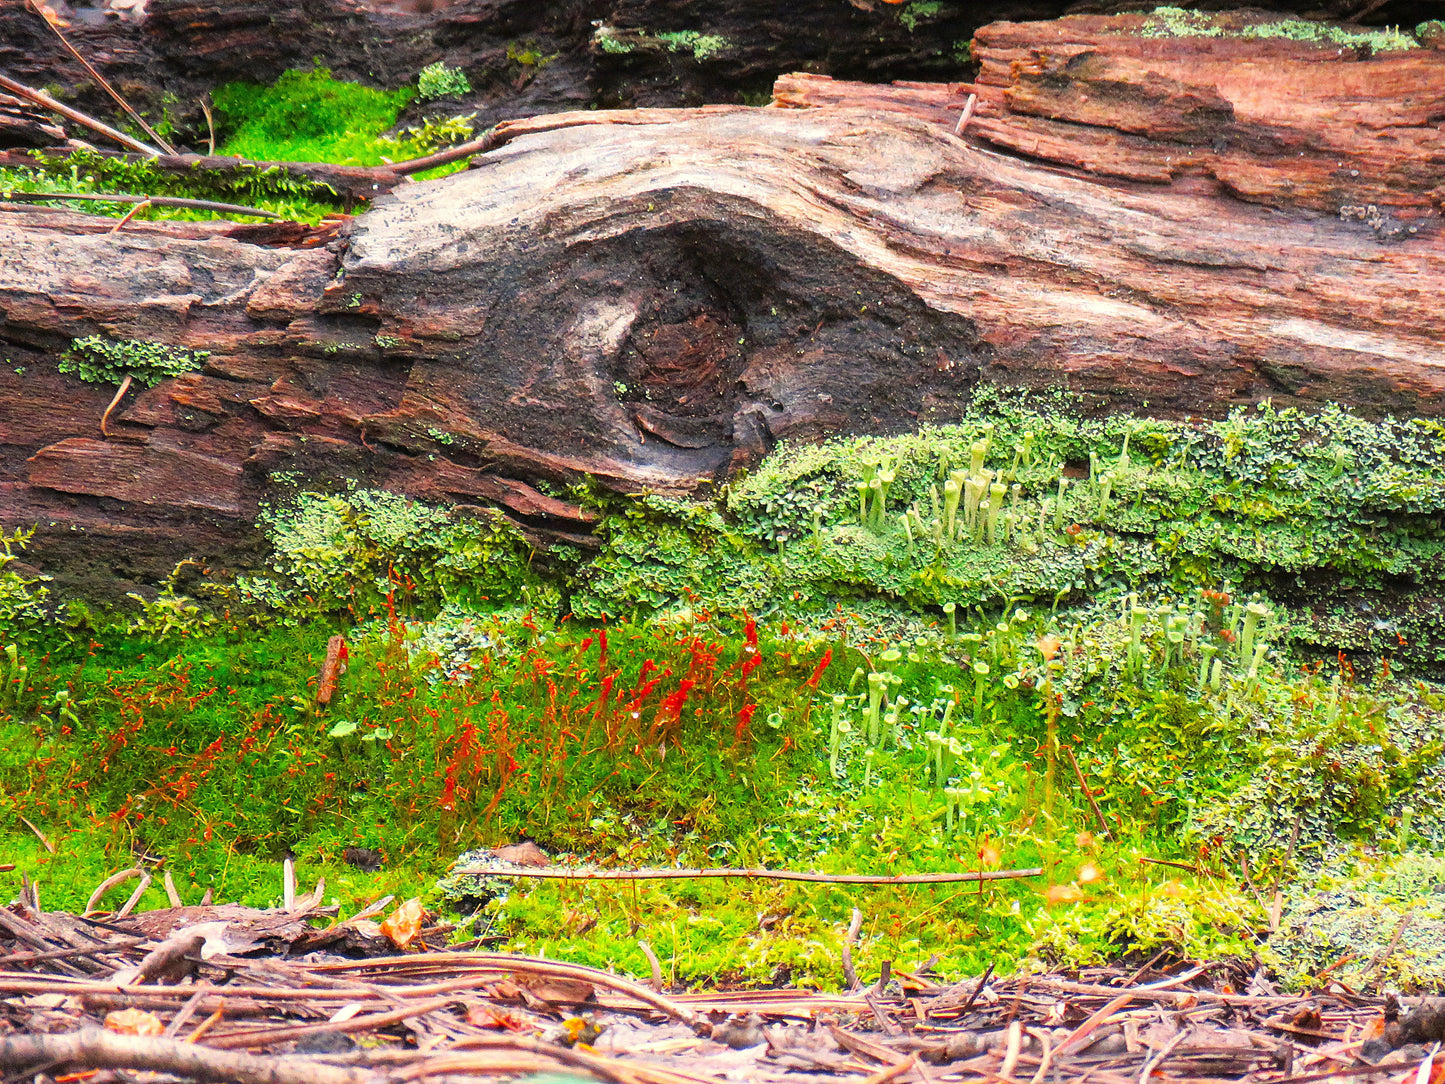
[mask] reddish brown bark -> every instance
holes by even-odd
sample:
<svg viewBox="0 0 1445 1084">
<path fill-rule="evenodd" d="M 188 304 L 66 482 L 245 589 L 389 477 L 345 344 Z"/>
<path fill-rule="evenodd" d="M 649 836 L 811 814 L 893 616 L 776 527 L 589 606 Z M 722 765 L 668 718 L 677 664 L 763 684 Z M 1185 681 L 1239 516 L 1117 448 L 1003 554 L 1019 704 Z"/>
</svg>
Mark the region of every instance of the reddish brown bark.
<svg viewBox="0 0 1445 1084">
<path fill-rule="evenodd" d="M 1435 187 L 1418 160 L 1440 155 L 1445 54 L 1423 50 L 1368 61 L 1276 42 L 1140 41 L 1122 17 L 980 31 L 980 83 L 870 87 L 793 76 L 779 83 L 779 103 L 812 108 L 593 111 L 508 122 L 473 170 L 442 181 L 404 185 L 319 248 L 273 227 L 132 224 L 112 235 L 108 223 L 34 208 L 0 210 L 0 339 L 12 363 L 0 368 L 1 513 L 6 522 L 56 524 L 69 562 L 110 561 L 117 542 L 150 573 L 187 552 L 218 553 L 239 539 L 280 471 L 315 484 L 356 480 L 431 500 L 502 505 L 540 539 L 586 540 L 586 516 L 536 486 L 591 475 L 618 489 L 686 492 L 756 458 L 778 439 L 899 430 L 956 416 L 977 382 L 1072 387 L 1097 406 L 1212 415 L 1263 397 L 1308 406 L 1338 399 L 1365 410 L 1445 414 L 1445 259 Z M 114 390 L 58 373 L 54 354 L 82 334 L 161 341 L 211 351 L 204 372 L 165 382 L 120 404 L 103 440 L 97 422 Z M 1296 103 L 1282 110 L 1226 79 L 1227 68 L 1278 59 Z M 952 129 L 970 89 L 983 101 L 961 140 Z M 1356 100 L 1375 86 L 1374 108 Z"/>
</svg>

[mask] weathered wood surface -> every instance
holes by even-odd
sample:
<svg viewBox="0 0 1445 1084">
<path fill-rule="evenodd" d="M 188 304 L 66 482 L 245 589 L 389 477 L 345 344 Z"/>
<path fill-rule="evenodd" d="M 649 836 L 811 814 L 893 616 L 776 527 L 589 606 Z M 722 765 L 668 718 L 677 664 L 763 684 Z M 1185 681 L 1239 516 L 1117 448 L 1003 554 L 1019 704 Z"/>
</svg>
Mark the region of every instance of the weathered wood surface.
<svg viewBox="0 0 1445 1084">
<path fill-rule="evenodd" d="M 1309 406 L 1336 399 L 1368 411 L 1445 412 L 1445 250 L 1433 194 L 1406 168 L 1338 193 L 1388 207 L 1403 232 L 1330 210 L 1311 162 L 1297 190 L 1279 183 L 1246 203 L 1203 166 L 1148 184 L 1018 155 L 1010 142 L 1017 118 L 1005 85 L 960 140 L 951 132 L 966 86 L 867 88 L 786 79 L 779 98 L 820 108 L 586 112 L 510 122 L 471 172 L 399 188 L 330 245 L 303 250 L 251 226 L 129 224 L 120 234 L 81 215 L 6 207 L 0 213 L 0 406 L 0 514 L 5 522 L 87 528 L 63 536 L 65 560 L 106 560 L 118 541 L 141 570 L 242 537 L 275 472 L 299 471 L 316 482 L 349 478 L 434 500 L 501 504 L 541 539 L 584 537 L 584 517 L 534 484 L 592 474 L 618 489 L 687 492 L 758 456 L 779 439 L 897 430 L 952 417 L 976 382 L 1072 386 L 1100 406 L 1210 415 L 1262 397 Z M 97 425 L 113 390 L 57 373 L 54 354 L 84 334 L 155 340 L 211 351 L 205 371 L 132 396 L 111 418 L 112 440 Z M 1101 146 L 1140 126 L 1144 99 L 1168 118 L 1196 83 L 1189 51 L 1141 58 L 1125 37 L 1116 54 L 1147 71 L 1125 86 L 1169 86 L 1153 99 L 1119 93 L 1127 123 L 1064 121 Z M 1445 53 L 1407 53 L 1422 99 L 1445 85 Z M 1050 37 L 1049 25 L 984 31 L 982 43 Z M 1092 90 L 1093 63 L 1072 66 L 1082 85 L 1051 84 L 1055 101 Z M 1253 123 L 1241 102 L 1215 121 L 1239 131 Z M 1034 60 L 1022 58 L 1006 76 L 1026 83 Z M 1411 145 L 1438 154 L 1440 130 Z M 1331 67 L 1395 62 L 1330 59 Z"/>
</svg>

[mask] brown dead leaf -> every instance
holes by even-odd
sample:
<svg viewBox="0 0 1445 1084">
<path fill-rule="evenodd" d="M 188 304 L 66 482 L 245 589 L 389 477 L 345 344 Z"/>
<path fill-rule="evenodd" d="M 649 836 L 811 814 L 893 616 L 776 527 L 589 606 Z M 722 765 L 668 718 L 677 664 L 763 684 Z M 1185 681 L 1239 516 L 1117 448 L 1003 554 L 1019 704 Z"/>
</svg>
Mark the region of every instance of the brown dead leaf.
<svg viewBox="0 0 1445 1084">
<path fill-rule="evenodd" d="M 467 1005 L 467 1022 L 473 1026 L 501 1030 L 519 1034 L 530 1034 L 538 1030 L 528 1017 L 514 1010 L 500 1009 L 484 1002 L 476 1002 Z"/>
<path fill-rule="evenodd" d="M 524 841 L 518 844 L 491 849 L 490 853 L 496 858 L 517 866 L 539 868 L 550 866 L 552 862 L 536 844 L 530 841 Z"/>
<path fill-rule="evenodd" d="M 137 1009 L 124 1009 L 110 1012 L 105 1016 L 104 1025 L 106 1030 L 123 1035 L 146 1036 L 162 1036 L 165 1029 L 163 1023 L 154 1013 Z"/>
<path fill-rule="evenodd" d="M 512 975 L 512 978 L 537 998 L 553 1004 L 575 1004 L 585 1002 L 593 998 L 595 993 L 594 987 L 587 981 L 553 977 Z"/>
<path fill-rule="evenodd" d="M 380 932 L 389 939 L 399 949 L 404 949 L 416 939 L 420 933 L 425 915 L 425 911 L 419 898 L 412 898 L 399 905 L 395 911 L 380 924 Z"/>
</svg>

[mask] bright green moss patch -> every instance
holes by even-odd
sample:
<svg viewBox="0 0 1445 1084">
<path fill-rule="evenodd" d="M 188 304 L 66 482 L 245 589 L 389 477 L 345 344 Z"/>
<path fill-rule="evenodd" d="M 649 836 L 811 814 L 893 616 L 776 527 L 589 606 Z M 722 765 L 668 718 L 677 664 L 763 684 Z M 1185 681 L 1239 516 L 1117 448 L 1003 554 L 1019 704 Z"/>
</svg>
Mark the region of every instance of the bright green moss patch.
<svg viewBox="0 0 1445 1084">
<path fill-rule="evenodd" d="M 417 92 L 408 86 L 391 92 L 333 79 L 329 70 L 319 67 L 311 71 L 287 71 L 270 87 L 239 83 L 228 84 L 212 92 L 215 113 L 225 137 L 219 152 L 261 160 L 318 161 L 346 165 L 380 165 L 379 137 L 394 124 L 401 110 Z"/>
</svg>

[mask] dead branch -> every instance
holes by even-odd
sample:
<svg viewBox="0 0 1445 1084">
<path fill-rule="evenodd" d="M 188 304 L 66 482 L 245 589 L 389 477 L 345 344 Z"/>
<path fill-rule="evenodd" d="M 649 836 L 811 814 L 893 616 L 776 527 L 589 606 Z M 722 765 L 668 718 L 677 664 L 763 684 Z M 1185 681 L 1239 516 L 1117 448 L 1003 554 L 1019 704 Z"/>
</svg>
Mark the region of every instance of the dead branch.
<svg viewBox="0 0 1445 1084">
<path fill-rule="evenodd" d="M 160 147 L 167 153 L 175 154 L 174 148 L 148 124 L 142 116 L 111 85 L 85 58 L 70 42 L 55 23 L 46 17 L 34 0 L 26 0 L 27 5 L 55 35 L 66 50 L 86 71 L 95 83 L 111 97 L 141 128 Z"/>
<path fill-rule="evenodd" d="M 376 1084 L 383 1079 L 379 1074 L 361 1069 L 333 1066 L 290 1055 L 281 1059 L 226 1052 L 166 1038 L 117 1035 L 97 1028 L 68 1034 L 18 1034 L 0 1038 L 0 1067 L 9 1072 L 20 1072 L 44 1063 L 64 1064 L 75 1069 L 127 1069 L 170 1073 L 200 1081 L 222 1084 Z"/>
<path fill-rule="evenodd" d="M 55 193 L 33 193 L 13 192 L 3 198 L 9 202 L 32 203 L 71 200 L 120 203 L 185 208 L 213 211 L 221 214 L 244 215 L 280 220 L 282 216 L 257 208 L 220 202 L 179 197 L 147 196 L 114 193 L 106 194 L 59 192 Z"/>
<path fill-rule="evenodd" d="M 55 100 L 47 94 L 0 74 L 0 87 L 15 95 L 51 111 L 94 131 L 138 153 L 149 156 L 158 156 L 161 152 L 92 117 Z"/>
<path fill-rule="evenodd" d="M 451 871 L 456 874 L 499 877 L 515 877 L 572 880 L 607 880 L 622 881 L 645 880 L 730 878 L 790 881 L 831 884 L 887 885 L 937 884 L 1020 879 L 1041 876 L 1042 868 L 1006 870 L 894 875 L 828 874 L 786 870 L 746 869 L 690 869 L 612 870 L 524 869 L 520 868 L 503 870 L 476 868 L 463 868 Z"/>
</svg>

